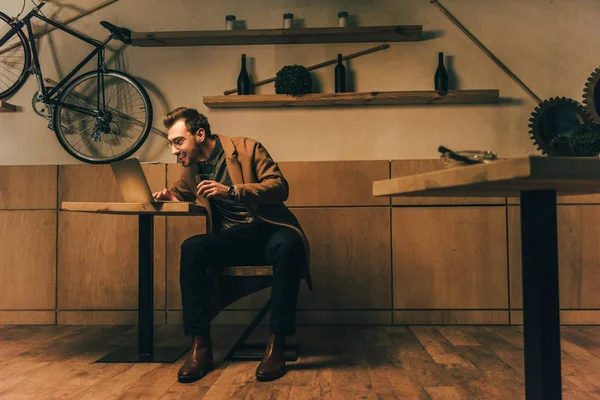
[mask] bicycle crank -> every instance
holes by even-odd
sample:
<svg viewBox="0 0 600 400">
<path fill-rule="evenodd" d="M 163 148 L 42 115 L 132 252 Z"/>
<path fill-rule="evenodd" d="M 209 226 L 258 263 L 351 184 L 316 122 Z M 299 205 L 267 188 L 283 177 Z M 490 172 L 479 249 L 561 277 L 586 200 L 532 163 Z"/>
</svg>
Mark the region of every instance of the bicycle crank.
<svg viewBox="0 0 600 400">
<path fill-rule="evenodd" d="M 42 98 L 36 92 L 32 99 L 32 107 L 35 113 L 40 116 L 46 119 L 51 120 L 53 115 L 53 106 L 44 102 Z M 49 86 L 48 89 L 52 89 Z"/>
</svg>

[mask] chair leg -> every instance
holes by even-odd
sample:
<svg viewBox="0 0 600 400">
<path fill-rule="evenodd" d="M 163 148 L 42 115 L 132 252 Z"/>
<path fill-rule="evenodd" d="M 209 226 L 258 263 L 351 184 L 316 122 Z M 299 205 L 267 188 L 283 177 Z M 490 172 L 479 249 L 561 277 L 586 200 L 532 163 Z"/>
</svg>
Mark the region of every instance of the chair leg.
<svg viewBox="0 0 600 400">
<path fill-rule="evenodd" d="M 247 344 L 245 342 L 269 310 L 271 303 L 270 298 L 263 307 L 240 336 L 227 355 L 224 359 L 226 361 L 260 361 L 263 357 L 266 345 L 264 344 Z M 285 357 L 287 361 L 296 361 L 298 357 L 298 345 L 286 345 L 285 352 Z"/>
</svg>

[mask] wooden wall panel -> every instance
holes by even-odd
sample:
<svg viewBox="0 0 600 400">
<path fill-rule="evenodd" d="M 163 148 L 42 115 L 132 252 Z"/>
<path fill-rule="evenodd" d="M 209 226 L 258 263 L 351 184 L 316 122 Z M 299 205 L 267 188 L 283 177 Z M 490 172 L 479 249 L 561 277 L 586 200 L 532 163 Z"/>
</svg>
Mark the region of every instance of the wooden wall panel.
<svg viewBox="0 0 600 400">
<path fill-rule="evenodd" d="M 422 208 L 402 207 L 393 209 L 392 217 L 394 305 L 394 309 L 497 309 L 508 308 L 508 294 L 505 207 L 428 207 Z"/>
<path fill-rule="evenodd" d="M 442 168 L 439 160 L 300 162 L 279 163 L 292 189 L 287 203 L 298 217 L 311 242 L 315 292 L 308 291 L 303 281 L 298 307 L 297 325 L 480 324 L 505 324 L 522 322 L 519 207 L 488 206 L 504 203 L 505 198 L 394 198 L 394 204 L 426 206 L 389 208 L 390 199 L 371 197 L 372 181 L 397 176 Z M 132 216 L 110 216 L 53 211 L 61 201 L 122 201 L 109 165 L 71 165 L 67 166 L 0 166 L 0 173 L 9 178 L 0 181 L 0 211 L 0 224 L 0 311 L 0 324 L 135 324 L 137 320 L 137 218 Z M 586 205 L 559 205 L 559 223 L 561 306 L 561 324 L 600 324 L 600 256 L 596 256 L 600 222 L 600 206 Z M 179 246 L 189 236 L 205 232 L 205 217 L 156 217 L 155 222 L 155 323 L 181 323 L 181 302 L 179 288 Z M 217 324 L 247 324 L 270 295 L 269 288 L 232 304 L 213 323 Z M 171 186 L 180 176 L 181 164 L 143 164 L 152 191 Z M 600 203 L 600 195 L 559 196 L 559 204 Z M 437 207 L 442 204 L 460 204 L 468 207 Z M 518 204 L 518 198 L 509 198 L 509 203 Z M 20 211 L 24 208 L 49 211 Z M 268 314 L 261 324 L 268 324 Z"/>
<path fill-rule="evenodd" d="M 557 204 L 600 204 L 600 194 L 588 194 L 584 195 L 579 195 L 557 196 Z M 520 204 L 519 197 L 507 197 L 507 204 L 513 205 Z"/>
<path fill-rule="evenodd" d="M 510 324 L 513 325 L 522 325 L 523 323 L 523 314 L 522 310 L 515 310 L 511 309 L 510 314 Z"/>
<path fill-rule="evenodd" d="M 167 164 L 166 165 L 166 186 L 164 187 L 168 188 L 172 187 L 179 179 L 182 173 L 183 169 L 182 165 L 179 163 L 169 163 Z"/>
<path fill-rule="evenodd" d="M 62 310 L 103 309 L 138 309 L 138 220 L 136 216 L 103 215 L 87 213 L 59 212 L 58 251 L 58 308 Z M 156 217 L 155 222 L 155 239 L 154 278 L 155 282 L 154 301 L 155 308 L 165 308 L 165 217 Z"/>
<path fill-rule="evenodd" d="M 301 284 L 300 309 L 391 309 L 390 208 L 384 207 L 354 208 L 293 209 L 306 233 L 311 246 L 311 270 L 314 288 L 313 292 L 309 291 L 304 282 Z"/>
<path fill-rule="evenodd" d="M 109 165 L 63 165 L 59 166 L 58 177 L 59 175 L 58 192 L 59 205 L 61 201 L 95 201 L 118 202 L 123 201 L 118 184 Z M 142 167 L 152 191 L 157 191 L 165 187 L 166 177 L 165 164 L 155 164 L 143 163 Z"/>
<path fill-rule="evenodd" d="M 600 254 L 598 250 L 600 231 L 600 206 L 594 205 L 564 205 L 558 207 L 559 279 L 560 301 L 561 308 L 579 309 L 592 308 L 600 308 Z M 522 272 L 521 255 L 520 208 L 512 205 L 508 210 L 510 275 L 511 279 L 511 308 L 522 308 L 522 285 L 521 276 Z"/>
<path fill-rule="evenodd" d="M 596 325 L 600 324 L 600 310 L 560 310 L 560 325 Z M 511 310 L 511 325 L 523 325 L 523 314 L 522 310 Z"/>
<path fill-rule="evenodd" d="M 507 216 L 508 246 L 509 274 L 510 284 L 509 288 L 510 298 L 510 305 L 511 309 L 518 308 L 522 308 L 522 278 L 521 245 L 520 220 L 520 206 L 507 206 Z"/>
<path fill-rule="evenodd" d="M 372 196 L 372 183 L 376 180 L 389 179 L 389 161 L 381 160 L 377 161 L 326 161 L 304 162 L 286 162 L 278 163 L 290 187 L 290 195 L 286 205 L 291 206 L 350 206 L 375 205 L 390 205 L 390 198 Z"/>
<path fill-rule="evenodd" d="M 557 198 L 557 203 L 560 204 L 600 204 L 600 194 L 590 194 L 586 195 L 581 195 L 559 196 Z"/>
<path fill-rule="evenodd" d="M 57 166 L 27 165 L 29 166 L 0 166 L 0 210 L 5 209 L 55 209 L 57 202 Z"/>
<path fill-rule="evenodd" d="M 392 205 L 439 205 L 462 204 L 505 204 L 505 197 L 492 198 L 482 197 L 480 198 L 476 197 L 392 197 Z M 440 159 L 435 159 L 431 160 L 393 160 L 391 163 L 391 178 L 398 177 L 420 173 L 424 173 L 442 169 L 443 165 Z"/>
<path fill-rule="evenodd" d="M 167 244 L 166 229 L 167 217 L 163 216 L 154 216 L 154 239 L 153 243 L 154 249 L 154 309 L 166 309 L 166 290 L 167 268 Z M 136 258 L 136 266 L 137 264 L 137 256 Z"/>
<path fill-rule="evenodd" d="M 0 211 L 0 281 L 1 285 L 0 296 L 0 309 L 9 310 L 36 309 L 55 309 L 56 263 L 56 211 L 34 210 L 12 211 Z"/>
<path fill-rule="evenodd" d="M 56 322 L 56 315 L 55 311 L 16 311 L 11 310 L 7 311 L 0 311 L 0 325 L 54 325 Z"/>
</svg>

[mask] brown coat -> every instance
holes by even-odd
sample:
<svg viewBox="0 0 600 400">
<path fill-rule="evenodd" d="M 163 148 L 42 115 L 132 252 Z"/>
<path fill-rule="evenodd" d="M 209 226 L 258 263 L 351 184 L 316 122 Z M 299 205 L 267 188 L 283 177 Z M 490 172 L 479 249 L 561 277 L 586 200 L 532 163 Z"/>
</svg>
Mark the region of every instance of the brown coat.
<svg viewBox="0 0 600 400">
<path fill-rule="evenodd" d="M 289 227 L 297 232 L 301 236 L 305 248 L 307 263 L 303 276 L 307 282 L 308 286 L 312 291 L 312 284 L 309 267 L 310 251 L 307 239 L 297 219 L 293 214 L 284 204 L 289 194 L 289 186 L 277 164 L 271 157 L 265 148 L 258 141 L 243 137 L 233 138 L 226 136 L 218 135 L 225 153 L 227 169 L 233 185 L 237 186 L 240 200 L 252 216 L 265 222 L 271 224 Z M 208 214 L 207 223 L 207 230 L 212 233 L 212 212 L 209 200 L 196 196 L 196 190 L 195 177 L 199 172 L 197 163 L 193 163 L 190 167 L 185 167 L 182 176 L 169 191 L 180 200 L 189 201 L 196 201 L 206 208 Z"/>
</svg>

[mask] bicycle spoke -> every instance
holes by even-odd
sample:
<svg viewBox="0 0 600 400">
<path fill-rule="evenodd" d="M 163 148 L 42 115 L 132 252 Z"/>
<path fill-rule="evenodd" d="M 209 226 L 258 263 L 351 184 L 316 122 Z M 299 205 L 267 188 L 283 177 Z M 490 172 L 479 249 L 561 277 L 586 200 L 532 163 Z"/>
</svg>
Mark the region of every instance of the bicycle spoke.
<svg viewBox="0 0 600 400">
<path fill-rule="evenodd" d="M 0 80 L 0 82 L 5 83 L 5 81 L 1 79 Z M 1 78 L 5 76 L 1 74 L 0 73 L 0 78 Z M 10 86 L 11 85 L 7 84 L 6 87 Z"/>
<path fill-rule="evenodd" d="M 113 157 L 115 156 L 114 149 L 113 151 L 113 146 L 109 143 L 107 142 L 109 141 L 103 141 L 103 146 L 102 146 L 103 148 L 105 143 L 109 145 L 108 146 L 111 152 Z"/>
<path fill-rule="evenodd" d="M 114 98 L 118 95 L 119 95 L 119 90 L 117 87 L 115 90 L 115 95 L 108 99 L 107 104 L 110 104 Z M 134 88 L 130 87 L 129 88 L 129 89 L 128 93 Z"/>
<path fill-rule="evenodd" d="M 93 117 L 86 115 L 79 120 L 73 121 L 65 125 L 64 123 L 63 126 L 67 126 L 68 127 L 77 124 L 82 123 L 80 122 L 88 120 L 93 122 L 94 121 L 94 117 Z"/>
<path fill-rule="evenodd" d="M 81 143 L 84 139 L 88 139 L 89 141 L 89 137 L 81 134 L 90 128 L 86 128 L 85 130 L 81 131 L 79 135 L 82 138 L 79 141 L 74 144 L 73 145 L 73 146 L 77 146 L 77 144 Z"/>
<path fill-rule="evenodd" d="M 5 71 L 9 73 L 14 75 L 14 76 L 18 78 L 19 76 L 19 74 L 17 74 L 14 72 L 15 68 L 11 69 L 5 68 L 1 68 Z M 7 78 L 9 77 L 5 75 Z"/>
<path fill-rule="evenodd" d="M 115 143 L 115 146 L 118 146 L 118 141 L 117 137 L 115 133 L 111 131 L 109 134 L 111 135 Z"/>
<path fill-rule="evenodd" d="M 77 124 L 82 121 L 87 120 L 85 119 L 92 118 L 87 116 L 77 121 L 75 121 L 69 124 L 63 124 L 63 126 L 69 127 L 75 124 Z"/>
</svg>

